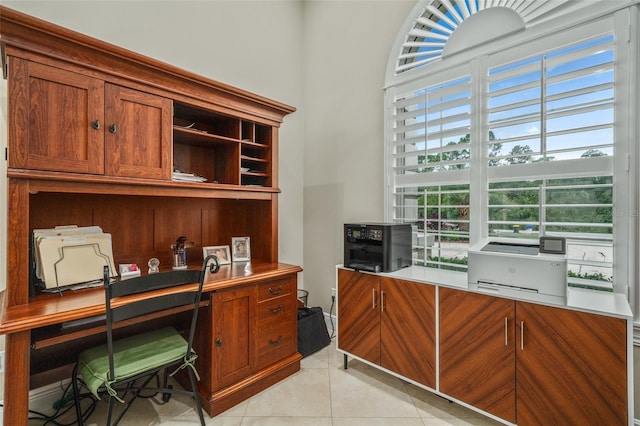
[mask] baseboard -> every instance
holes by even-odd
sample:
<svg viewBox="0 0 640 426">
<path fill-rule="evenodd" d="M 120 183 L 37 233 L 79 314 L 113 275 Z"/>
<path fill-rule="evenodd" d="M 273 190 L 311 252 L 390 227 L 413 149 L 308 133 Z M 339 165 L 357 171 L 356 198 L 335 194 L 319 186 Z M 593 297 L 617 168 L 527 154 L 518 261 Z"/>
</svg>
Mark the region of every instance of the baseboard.
<svg viewBox="0 0 640 426">
<path fill-rule="evenodd" d="M 50 414 L 54 411 L 53 408 L 54 403 L 58 401 L 63 396 L 63 390 L 71 380 L 64 380 L 66 381 L 51 384 L 29 391 L 29 409 L 35 411 L 46 414 Z M 3 410 L 0 406 L 0 426 L 3 426 Z M 4 399 L 0 403 L 4 407 Z"/>
</svg>

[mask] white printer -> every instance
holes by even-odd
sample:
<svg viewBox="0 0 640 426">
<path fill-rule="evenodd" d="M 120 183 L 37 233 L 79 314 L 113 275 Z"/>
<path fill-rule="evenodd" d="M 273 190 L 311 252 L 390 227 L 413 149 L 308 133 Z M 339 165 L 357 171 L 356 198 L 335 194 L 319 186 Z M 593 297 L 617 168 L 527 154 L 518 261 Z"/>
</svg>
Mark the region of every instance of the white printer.
<svg viewBox="0 0 640 426">
<path fill-rule="evenodd" d="M 565 305 L 567 295 L 567 259 L 564 240 L 541 237 L 542 251 L 539 240 L 520 240 L 508 238 L 496 238 L 484 239 L 469 249 L 468 260 L 468 274 L 469 288 L 475 291 L 540 302 Z"/>
</svg>

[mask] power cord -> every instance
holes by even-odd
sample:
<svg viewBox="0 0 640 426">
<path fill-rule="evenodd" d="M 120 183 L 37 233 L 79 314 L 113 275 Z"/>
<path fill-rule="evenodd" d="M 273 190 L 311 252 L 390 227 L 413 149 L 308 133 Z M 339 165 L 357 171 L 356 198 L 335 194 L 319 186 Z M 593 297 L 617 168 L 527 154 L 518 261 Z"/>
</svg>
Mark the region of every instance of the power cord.
<svg viewBox="0 0 640 426">
<path fill-rule="evenodd" d="M 331 296 L 332 301 L 329 314 L 329 317 L 332 328 L 332 332 L 330 336 L 330 339 L 332 339 L 336 336 L 336 332 L 335 325 L 333 317 L 333 312 L 335 304 L 335 294 Z"/>
<path fill-rule="evenodd" d="M 61 426 L 72 426 L 77 424 L 77 419 L 70 423 L 63 423 L 57 420 L 73 409 L 75 412 L 75 407 L 73 395 L 73 391 L 69 392 L 71 388 L 71 383 L 69 383 L 66 388 L 63 389 L 63 394 L 62 398 L 54 403 L 52 407 L 56 410 L 52 415 L 47 415 L 38 411 L 30 409 L 28 410 L 29 414 L 28 421 L 42 421 L 41 425 L 44 426 L 48 425 Z M 91 397 L 92 403 L 87 408 L 83 414 L 83 422 L 87 420 L 96 408 L 97 400 L 94 399 L 91 394 L 82 394 L 79 399 L 82 400 Z M 0 407 L 4 407 L 4 405 L 0 403 Z"/>
<path fill-rule="evenodd" d="M 73 393 L 72 383 L 70 382 L 62 389 L 63 391 L 61 398 L 54 402 L 52 407 L 56 411 L 52 414 L 48 415 L 38 411 L 29 409 L 29 421 L 42 421 L 41 426 L 51 425 L 56 426 L 72 426 L 78 424 L 77 419 L 73 416 L 74 420 L 69 423 L 63 423 L 58 420 L 71 410 L 75 411 L 75 399 Z M 78 400 L 80 404 L 84 399 L 88 399 L 92 402 L 87 407 L 82 414 L 83 423 L 86 423 L 89 418 L 94 412 L 99 401 L 91 392 L 80 393 Z M 155 392 L 148 395 L 137 394 L 137 398 L 153 398 L 160 392 Z M 157 387 L 160 388 L 160 378 L 158 372 L 154 375 L 157 382 Z M 106 392 L 102 392 L 100 396 L 108 394 Z M 163 399 L 163 403 L 168 402 Z M 1 403 L 0 407 L 5 407 Z M 85 385 L 81 380 L 82 386 Z"/>
</svg>

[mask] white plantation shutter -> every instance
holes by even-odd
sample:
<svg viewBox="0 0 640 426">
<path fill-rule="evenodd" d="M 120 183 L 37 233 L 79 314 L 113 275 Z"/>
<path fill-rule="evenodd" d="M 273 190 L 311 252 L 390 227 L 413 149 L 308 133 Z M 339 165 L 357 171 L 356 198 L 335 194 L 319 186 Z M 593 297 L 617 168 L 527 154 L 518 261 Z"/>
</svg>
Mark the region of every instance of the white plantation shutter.
<svg viewBox="0 0 640 426">
<path fill-rule="evenodd" d="M 536 238 L 540 235 L 556 235 L 568 238 L 569 284 L 612 290 L 613 285 L 613 202 L 614 86 L 614 57 L 613 34 L 606 35 L 578 42 L 531 57 L 489 67 L 488 73 L 487 118 L 489 133 L 486 142 L 488 154 L 488 235 L 521 238 Z M 518 176 L 526 176 L 529 180 L 510 180 Z"/>
<path fill-rule="evenodd" d="M 470 129 L 470 100 L 471 96 L 470 77 L 467 76 L 459 79 L 401 95 L 393 103 L 394 112 L 393 117 L 394 124 L 393 137 L 393 165 L 396 175 L 404 175 L 414 173 L 425 173 L 469 168 L 470 160 L 469 150 L 470 142 L 468 137 Z"/>
<path fill-rule="evenodd" d="M 398 88 L 392 104 L 391 124 L 392 138 L 390 157 L 394 188 L 393 195 L 393 221 L 413 224 L 413 256 L 415 264 L 458 270 L 466 270 L 466 253 L 468 249 L 469 171 L 471 164 L 471 77 L 460 70 L 460 77 L 432 85 L 427 84 L 418 90 L 413 90 L 414 83 Z"/>
<path fill-rule="evenodd" d="M 488 165 L 493 167 L 542 161 L 575 159 L 587 155 L 613 155 L 614 66 L 613 35 L 609 35 L 581 42 L 537 56 L 489 68 L 488 101 L 487 109 L 489 129 L 492 133 L 487 141 L 490 156 Z"/>
</svg>

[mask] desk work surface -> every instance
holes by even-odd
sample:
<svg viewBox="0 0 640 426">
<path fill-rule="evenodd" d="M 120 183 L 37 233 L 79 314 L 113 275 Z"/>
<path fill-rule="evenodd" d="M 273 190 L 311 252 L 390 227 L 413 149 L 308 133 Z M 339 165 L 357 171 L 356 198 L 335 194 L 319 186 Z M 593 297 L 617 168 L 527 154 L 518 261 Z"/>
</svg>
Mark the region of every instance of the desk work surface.
<svg viewBox="0 0 640 426">
<path fill-rule="evenodd" d="M 0 334 L 7 334 L 20 332 L 55 324 L 105 314 L 105 296 L 103 287 L 96 287 L 80 290 L 63 292 L 62 294 L 39 294 L 27 304 L 7 307 L 2 292 L 2 312 L 0 324 Z M 231 287 L 265 280 L 299 272 L 303 269 L 297 266 L 281 263 L 238 262 L 226 265 L 222 265 L 219 272 L 211 275 L 207 272 L 203 289 L 204 293 L 221 290 Z M 171 290 L 166 290 L 167 293 L 184 291 L 192 286 L 181 286 Z"/>
</svg>

